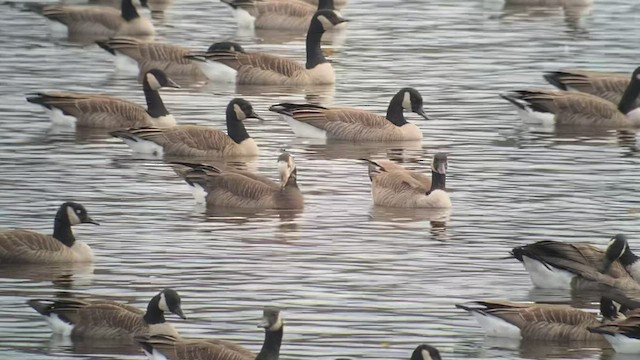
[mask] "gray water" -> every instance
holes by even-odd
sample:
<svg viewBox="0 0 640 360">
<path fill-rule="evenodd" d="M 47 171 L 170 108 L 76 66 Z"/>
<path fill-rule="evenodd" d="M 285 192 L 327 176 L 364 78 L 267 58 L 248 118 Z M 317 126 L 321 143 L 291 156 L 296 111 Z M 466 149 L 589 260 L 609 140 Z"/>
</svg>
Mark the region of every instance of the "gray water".
<svg viewBox="0 0 640 360">
<path fill-rule="evenodd" d="M 295 138 L 287 125 L 266 110 L 273 103 L 305 100 L 305 94 L 270 88 L 197 85 L 163 91 L 163 99 L 178 121 L 224 128 L 224 109 L 230 98 L 246 97 L 267 122 L 247 122 L 247 128 L 261 148 L 261 157 L 246 166 L 276 178 L 275 160 L 283 146 L 295 155 L 306 208 L 300 213 L 209 211 L 195 204 L 188 188 L 162 160 L 133 157 L 126 145 L 104 133 L 52 128 L 42 109 L 23 100 L 26 93 L 44 90 L 96 91 L 144 103 L 141 88 L 133 76 L 114 71 L 111 57 L 96 46 L 81 47 L 50 36 L 45 20 L 37 15 L 2 5 L 0 13 L 0 130 L 0 228 L 23 227 L 50 233 L 56 208 L 69 198 L 82 203 L 102 226 L 77 226 L 78 237 L 92 246 L 98 258 L 91 267 L 14 267 L 0 271 L 0 359 L 142 359 L 138 349 L 102 341 L 77 343 L 51 337 L 45 322 L 24 303 L 27 298 L 59 295 L 118 300 L 143 307 L 160 288 L 172 287 L 180 291 L 188 321 L 167 317 L 184 336 L 215 337 L 237 341 L 257 351 L 264 335 L 256 328 L 264 305 L 282 306 L 286 321 L 282 359 L 334 358 L 407 359 L 416 344 L 429 343 L 438 347 L 446 359 L 631 359 L 585 344 L 544 344 L 485 338 L 474 320 L 452 306 L 457 302 L 487 298 L 520 301 L 553 301 L 594 308 L 593 299 L 534 289 L 519 262 L 506 258 L 511 247 L 543 239 L 605 243 L 613 233 L 628 233 L 633 248 L 640 248 L 638 185 L 640 159 L 633 140 L 610 133 L 563 133 L 524 126 L 513 109 L 496 94 L 527 86 L 545 86 L 540 73 L 570 66 L 628 72 L 638 65 L 637 35 L 640 31 L 640 8 L 634 0 L 602 0 L 583 13 L 558 9 L 505 11 L 501 0 L 425 1 L 352 0 L 342 13 L 350 20 L 344 45 L 335 47 L 332 57 L 338 83 L 321 97 L 324 104 L 360 107 L 383 114 L 392 95 L 401 87 L 412 86 L 421 91 L 431 121 L 408 115 L 424 132 L 422 144 L 349 144 L 316 142 Z M 357 159 L 389 157 L 426 172 L 431 156 L 438 151 L 449 153 L 449 181 L 453 209 L 443 212 L 383 209 L 372 206 L 366 165 Z M 276 52 L 303 60 L 304 36 L 238 35 L 229 8 L 215 1 L 178 0 L 156 24 L 159 39 L 203 50 L 216 40 L 239 39 L 248 49 Z"/>
</svg>

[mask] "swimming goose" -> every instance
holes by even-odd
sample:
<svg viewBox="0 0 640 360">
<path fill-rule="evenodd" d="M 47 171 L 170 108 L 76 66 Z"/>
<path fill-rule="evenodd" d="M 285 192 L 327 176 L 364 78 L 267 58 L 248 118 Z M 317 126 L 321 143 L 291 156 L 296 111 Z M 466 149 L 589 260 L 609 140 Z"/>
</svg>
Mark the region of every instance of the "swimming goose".
<svg viewBox="0 0 640 360">
<path fill-rule="evenodd" d="M 13 263 L 52 263 L 75 262 L 91 262 L 93 258 L 92 252 L 88 245 L 76 240 L 71 227 L 83 223 L 99 224 L 90 218 L 86 210 L 82 205 L 72 202 L 65 202 L 60 207 L 55 216 L 53 235 L 46 235 L 35 231 L 19 229 L 0 232 L 0 264 Z"/>
<path fill-rule="evenodd" d="M 231 345 L 232 343 L 213 340 L 203 340 L 177 339 L 166 336 L 145 336 L 136 338 L 149 359 L 182 360 L 190 360 L 194 359 L 205 360 L 278 360 L 283 334 L 284 323 L 279 309 L 271 307 L 266 307 L 263 312 L 263 321 L 257 326 L 265 329 L 265 336 L 262 348 L 257 356 L 238 345 Z"/>
<path fill-rule="evenodd" d="M 258 155 L 258 148 L 255 142 L 246 131 L 243 121 L 248 118 L 262 119 L 254 111 L 250 103 L 244 99 L 236 98 L 229 103 L 226 110 L 226 122 L 228 135 L 219 130 L 204 126 L 192 125 L 180 125 L 167 128 L 143 128 L 123 130 L 111 132 L 112 136 L 122 139 L 134 152 L 152 154 L 159 156 L 168 155 L 172 156 L 205 157 L 225 157 L 254 156 Z"/>
<path fill-rule="evenodd" d="M 531 6 L 553 7 L 562 6 L 566 6 L 570 7 L 575 6 L 590 6 L 593 2 L 593 0 L 505 0 L 505 5 Z"/>
<path fill-rule="evenodd" d="M 34 309 L 44 317 L 54 333 L 77 338 L 131 338 L 142 335 L 166 335 L 178 337 L 178 333 L 171 324 L 165 322 L 164 312 L 170 312 L 186 320 L 181 308 L 181 300 L 177 292 L 172 289 L 164 289 L 150 300 L 146 312 L 134 307 L 113 301 L 103 300 L 89 301 L 73 299 L 47 300 L 34 299 L 26 302 Z"/>
<path fill-rule="evenodd" d="M 307 85 L 330 84 L 335 83 L 335 74 L 331 65 L 324 56 L 321 47 L 321 37 L 324 32 L 343 22 L 348 21 L 331 10 L 322 10 L 315 13 L 310 24 L 306 39 L 306 50 L 307 58 L 305 66 L 289 58 L 258 52 L 251 53 L 227 50 L 208 52 L 204 54 L 191 54 L 186 57 L 205 62 L 221 63 L 236 72 L 236 80 L 237 84 L 272 85 Z"/>
<path fill-rule="evenodd" d="M 317 8 L 307 3 L 297 0 L 271 0 L 267 1 L 251 0 L 220 0 L 224 3 L 230 6 L 234 12 L 239 27 L 250 29 L 262 29 L 303 31 L 308 29 L 311 19 L 316 11 L 325 9 L 334 10 L 333 0 L 320 0 L 318 4 Z"/>
<path fill-rule="evenodd" d="M 538 90 L 522 90 L 500 95 L 504 99 L 516 106 L 523 120 L 563 126 L 592 127 L 623 128 L 640 126 L 640 109 L 635 106 L 636 100 L 640 94 L 640 67 L 634 71 L 630 82 L 617 106 L 610 102 L 599 97 L 584 93 Z"/>
<path fill-rule="evenodd" d="M 151 22 L 147 19 L 140 16 L 137 11 L 131 0 L 122 0 L 121 5 L 121 11 L 111 7 L 93 6 L 78 6 L 58 4 L 43 7 L 42 15 L 52 21 L 66 25 L 69 36 L 78 35 L 82 35 L 105 39 L 117 35 L 142 36 L 149 36 L 154 35 L 155 30 Z"/>
<path fill-rule="evenodd" d="M 99 46 L 116 57 L 116 66 L 119 67 L 131 61 L 123 61 L 121 60 L 129 59 L 137 63 L 139 73 L 142 74 L 152 69 L 160 69 L 171 76 L 192 78 L 198 80 L 205 80 L 208 78 L 216 80 L 222 80 L 219 73 L 208 71 L 208 68 L 191 59 L 185 57 L 192 52 L 190 49 L 177 45 L 167 43 L 153 42 L 144 42 L 132 37 L 126 37 L 118 36 L 105 41 L 95 41 Z M 235 51 L 244 51 L 241 46 L 233 42 L 219 42 L 211 45 L 207 51 L 216 51 L 220 50 Z M 231 76 L 231 82 L 235 82 L 235 71 Z M 223 73 L 231 73 L 230 69 Z"/>
<path fill-rule="evenodd" d="M 587 93 L 607 100 L 615 104 L 619 104 L 625 91 L 630 83 L 629 75 L 625 74 L 579 70 L 564 70 L 560 71 L 547 72 L 543 76 L 547 82 L 561 90 L 566 91 L 573 91 Z M 637 98 L 634 103 L 636 107 L 640 106 L 640 102 Z"/>
<path fill-rule="evenodd" d="M 423 183 L 415 178 L 408 171 L 386 171 L 384 167 L 377 166 L 374 162 L 369 162 L 369 174 L 372 184 L 372 194 L 374 204 L 379 206 L 396 207 L 423 208 L 447 208 L 451 207 L 451 202 L 446 190 L 446 172 L 448 164 L 447 159 L 447 155 L 443 153 L 439 153 L 434 155 L 431 168 L 432 170 L 432 180 L 429 190 L 425 191 L 425 187 Z"/>
<path fill-rule="evenodd" d="M 43 106 L 49 115 L 54 125 L 67 125 L 72 124 L 78 127 L 95 128 L 120 128 L 154 126 L 164 127 L 176 125 L 175 119 L 165 107 L 158 90 L 164 87 L 180 88 L 180 86 L 166 76 L 164 72 L 155 69 L 147 72 L 143 78 L 143 89 L 147 104 L 147 109 L 135 103 L 116 97 L 106 95 L 68 92 L 57 92 L 37 93 L 33 96 L 26 97 L 28 102 Z"/>
<path fill-rule="evenodd" d="M 387 141 L 418 140 L 422 139 L 422 132 L 417 126 L 406 121 L 402 111 L 412 111 L 428 119 L 423 109 L 423 100 L 419 92 L 412 88 L 402 88 L 390 101 L 387 112 L 386 117 L 375 114 L 365 110 L 350 108 L 339 108 L 331 109 L 316 105 L 283 103 L 271 106 L 269 110 L 280 114 L 281 118 L 287 122 L 297 136 L 302 137 L 358 141 Z"/>
<path fill-rule="evenodd" d="M 630 249 L 625 236 L 618 234 L 611 239 L 605 252 L 591 245 L 568 243 L 553 241 L 541 241 L 531 244 L 514 248 L 511 253 L 513 257 L 522 262 L 530 276 L 534 286 L 541 288 L 578 289 L 597 289 L 604 285 L 624 290 L 640 290 L 640 263 L 639 259 Z"/>
<path fill-rule="evenodd" d="M 640 354 L 640 313 L 636 313 L 624 319 L 595 326 L 589 329 L 590 331 L 596 334 L 601 335 L 609 342 L 616 352 L 620 353 L 635 354 Z"/>
<path fill-rule="evenodd" d="M 263 176 L 244 171 L 228 170 L 223 171 L 214 166 L 198 164 L 181 164 L 191 168 L 191 170 L 183 171 L 176 171 L 188 184 L 194 188 L 194 196 L 198 202 L 214 207 L 225 207 L 267 209 L 302 209 L 304 204 L 303 196 L 297 184 L 297 169 L 293 157 L 289 153 L 285 152 L 278 157 L 278 165 L 280 180 L 279 184 Z"/>
<path fill-rule="evenodd" d="M 410 360 L 441 360 L 440 352 L 436 348 L 426 344 L 422 344 L 417 346 L 411 355 Z"/>
<path fill-rule="evenodd" d="M 474 316 L 488 336 L 504 337 L 520 339 L 555 340 L 594 341 L 603 341 L 602 336 L 589 331 L 590 327 L 599 325 L 603 322 L 612 321 L 625 315 L 620 314 L 612 300 L 602 297 L 600 308 L 602 320 L 598 319 L 595 313 L 576 309 L 568 305 L 517 303 L 506 301 L 474 301 L 462 304 L 457 304 L 456 307 L 465 310 Z"/>
<path fill-rule="evenodd" d="M 389 177 L 389 179 L 396 177 L 403 178 L 408 175 L 418 182 L 412 182 L 415 186 L 419 186 L 419 191 L 426 192 L 430 190 L 432 181 L 431 176 L 413 171 L 407 169 L 401 165 L 392 161 L 384 159 L 379 159 L 375 160 L 369 159 L 363 159 L 373 166 L 381 169 L 382 176 Z M 394 175 L 389 175 L 397 171 L 400 174 Z"/>
</svg>

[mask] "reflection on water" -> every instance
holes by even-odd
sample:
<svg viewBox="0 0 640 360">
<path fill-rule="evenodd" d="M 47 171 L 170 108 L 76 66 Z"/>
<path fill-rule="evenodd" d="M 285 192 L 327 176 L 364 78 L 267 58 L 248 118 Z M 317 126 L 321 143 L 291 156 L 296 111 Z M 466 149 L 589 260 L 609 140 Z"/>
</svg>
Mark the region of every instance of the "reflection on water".
<svg viewBox="0 0 640 360">
<path fill-rule="evenodd" d="M 105 131 L 52 127 L 41 108 L 25 102 L 25 93 L 53 90 L 105 93 L 145 104 L 136 74 L 115 70 L 112 57 L 96 46 L 79 46 L 51 36 L 42 16 L 0 4 L 0 31 L 5 51 L 0 60 L 0 115 L 0 169 L 0 227 L 51 231 L 51 214 L 64 199 L 81 202 L 102 225 L 92 230 L 79 228 L 77 236 L 91 246 L 98 259 L 93 266 L 58 266 L 0 267 L 0 359 L 142 359 L 140 351 L 127 345 L 52 339 L 44 321 L 25 304 L 26 299 L 65 296 L 114 299 L 142 308 L 159 288 L 172 287 L 179 291 L 190 320 L 173 322 L 185 337 L 222 337 L 258 350 L 263 336 L 254 326 L 262 306 L 269 304 L 282 306 L 287 323 L 282 358 L 339 358 L 406 359 L 419 342 L 438 346 L 446 359 L 526 359 L 543 358 L 631 360 L 594 344 L 543 344 L 486 338 L 474 320 L 452 304 L 482 298 L 561 303 L 597 310 L 598 295 L 534 289 L 520 263 L 507 256 L 512 247 L 544 239 L 576 241 L 605 245 L 612 233 L 627 233 L 633 249 L 639 249 L 637 186 L 639 162 L 635 132 L 589 132 L 525 126 L 510 105 L 496 95 L 515 88 L 545 86 L 541 73 L 566 67 L 626 72 L 637 64 L 638 48 L 621 34 L 640 34 L 636 0 L 612 0 L 584 8 L 555 7 L 537 8 L 505 6 L 503 0 L 443 1 L 352 0 L 342 12 L 350 20 L 341 45 L 326 36 L 324 48 L 337 72 L 336 86 L 286 88 L 207 83 L 185 84 L 184 88 L 161 92 L 166 106 L 181 124 L 198 124 L 226 130 L 224 110 L 233 97 L 246 97 L 266 122 L 246 125 L 261 150 L 259 158 L 226 162 L 204 159 L 207 163 L 252 171 L 277 179 L 275 160 L 283 147 L 295 155 L 300 187 L 305 197 L 305 209 L 293 212 L 208 209 L 195 203 L 189 188 L 165 161 L 195 160 L 142 158 Z M 353 106 L 384 114 L 391 96 L 407 85 L 422 93 L 429 122 L 409 113 L 406 118 L 423 129 L 423 142 L 351 143 L 295 138 L 288 125 L 267 109 L 278 102 L 308 102 L 329 106 Z M 239 34 L 227 4 L 186 0 L 173 3 L 155 23 L 158 40 L 198 49 L 220 40 L 237 40 L 251 50 L 278 53 L 304 62 L 304 34 L 264 33 Z M 388 209 L 373 207 L 365 158 L 391 159 L 428 174 L 431 155 L 446 151 L 450 159 L 447 183 L 454 207 L 443 212 L 420 209 Z"/>
</svg>

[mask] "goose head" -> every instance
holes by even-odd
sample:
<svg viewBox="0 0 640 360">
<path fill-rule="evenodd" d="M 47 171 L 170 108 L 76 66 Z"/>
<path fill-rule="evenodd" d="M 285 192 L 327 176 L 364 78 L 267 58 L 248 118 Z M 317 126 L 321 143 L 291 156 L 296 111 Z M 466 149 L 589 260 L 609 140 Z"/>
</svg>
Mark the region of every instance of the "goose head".
<svg viewBox="0 0 640 360">
<path fill-rule="evenodd" d="M 183 312 L 181 308 L 181 299 L 178 293 L 174 289 L 167 288 L 160 292 L 158 296 L 159 296 L 158 303 L 157 302 L 158 309 L 164 312 L 170 312 L 178 316 L 183 319 L 187 319 Z"/>
<path fill-rule="evenodd" d="M 426 344 L 422 344 L 417 346 L 413 353 L 410 360 L 441 360 L 440 353 L 436 348 Z"/>
<path fill-rule="evenodd" d="M 145 73 L 143 80 L 143 86 L 148 89 L 154 90 L 156 91 L 164 87 L 179 88 L 181 87 L 167 76 L 162 70 L 156 69 L 152 69 Z"/>
<path fill-rule="evenodd" d="M 55 219 L 66 220 L 70 226 L 77 225 L 83 223 L 90 223 L 95 225 L 99 225 L 99 223 L 95 221 L 89 216 L 87 211 L 83 205 L 73 202 L 66 202 L 60 206 Z"/>
<path fill-rule="evenodd" d="M 605 252 L 605 258 L 602 273 L 606 273 L 614 262 L 621 258 L 625 253 L 628 249 L 628 242 L 625 235 L 621 234 L 618 234 L 610 239 L 608 246 Z"/>
<path fill-rule="evenodd" d="M 280 179 L 281 188 L 284 189 L 291 178 L 295 179 L 296 175 L 297 175 L 297 171 L 293 156 L 287 152 L 283 152 L 278 158 L 278 168 Z"/>
<path fill-rule="evenodd" d="M 232 113 L 237 121 L 244 121 L 245 119 L 252 118 L 257 119 L 261 121 L 265 120 L 255 113 L 252 106 L 248 101 L 241 98 L 235 98 L 230 102 L 228 106 L 228 110 L 232 110 Z"/>
<path fill-rule="evenodd" d="M 263 328 L 267 331 L 272 332 L 281 331 L 284 325 L 283 319 L 279 308 L 273 307 L 265 307 L 263 314 L 263 318 L 258 327 Z"/>
<path fill-rule="evenodd" d="M 432 172 L 437 173 L 442 175 L 446 175 L 448 167 L 448 162 L 447 155 L 444 153 L 438 153 L 434 155 L 431 166 Z"/>
<path fill-rule="evenodd" d="M 344 18 L 335 11 L 328 9 L 318 10 L 313 16 L 310 25 L 310 29 L 319 30 L 322 32 L 328 31 L 332 29 L 336 26 L 340 24 L 349 21 Z"/>
<path fill-rule="evenodd" d="M 404 110 L 407 111 L 413 112 L 421 116 L 427 120 L 429 119 L 425 112 L 423 108 L 423 99 L 420 93 L 416 89 L 407 87 L 400 90 L 400 92 L 402 95 L 402 105 Z"/>
<path fill-rule="evenodd" d="M 207 53 L 210 53 L 218 51 L 225 51 L 245 53 L 245 51 L 243 47 L 239 44 L 235 42 L 229 41 L 225 41 L 221 42 L 217 42 L 213 44 L 207 49 Z"/>
</svg>

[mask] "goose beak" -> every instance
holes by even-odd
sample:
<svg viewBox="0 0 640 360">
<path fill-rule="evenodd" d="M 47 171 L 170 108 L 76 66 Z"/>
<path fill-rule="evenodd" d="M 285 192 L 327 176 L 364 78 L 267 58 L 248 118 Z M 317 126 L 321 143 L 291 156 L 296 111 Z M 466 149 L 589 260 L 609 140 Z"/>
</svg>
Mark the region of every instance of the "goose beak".
<svg viewBox="0 0 640 360">
<path fill-rule="evenodd" d="M 262 122 L 265 121 L 264 119 L 254 112 L 253 112 L 248 116 L 246 117 L 249 118 L 253 118 L 258 120 Z"/>
<path fill-rule="evenodd" d="M 180 307 L 176 307 L 172 312 L 176 315 L 180 317 L 182 319 L 186 320 L 187 318 L 184 314 L 181 308 Z"/>
<path fill-rule="evenodd" d="M 416 113 L 424 118 L 424 119 L 429 120 L 430 120 L 428 116 L 426 114 L 422 108 L 421 108 L 417 110 Z"/>
<path fill-rule="evenodd" d="M 267 319 L 263 319 L 257 326 L 259 328 L 264 328 L 266 329 L 270 327 L 269 323 Z"/>
<path fill-rule="evenodd" d="M 177 88 L 181 88 L 181 86 L 171 79 L 167 79 L 167 83 L 166 87 Z"/>
<path fill-rule="evenodd" d="M 85 218 L 87 219 L 84 219 L 83 223 L 88 223 L 96 225 L 101 225 L 98 222 L 89 217 Z"/>
</svg>

